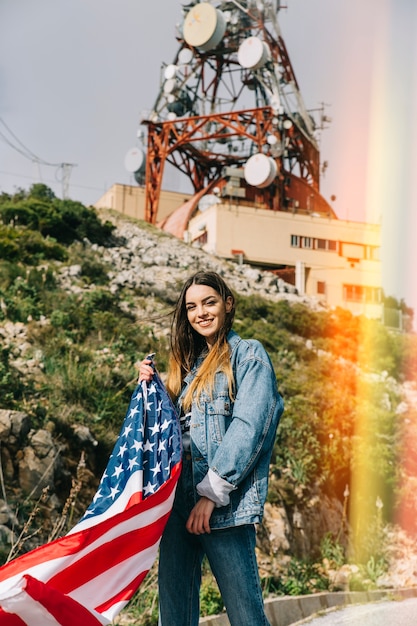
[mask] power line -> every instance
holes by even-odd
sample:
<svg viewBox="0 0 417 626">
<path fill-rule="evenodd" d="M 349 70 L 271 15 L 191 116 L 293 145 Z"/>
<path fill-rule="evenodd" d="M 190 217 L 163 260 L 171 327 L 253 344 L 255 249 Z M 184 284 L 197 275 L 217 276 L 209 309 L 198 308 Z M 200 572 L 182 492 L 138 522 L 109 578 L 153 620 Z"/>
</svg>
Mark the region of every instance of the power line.
<svg viewBox="0 0 417 626">
<path fill-rule="evenodd" d="M 38 156 L 28 148 L 23 143 L 0 116 L 0 122 L 11 136 L 15 143 L 0 130 L 0 137 L 7 145 L 27 159 L 40 165 L 55 167 L 61 171 L 62 194 L 64 199 L 68 198 L 69 188 L 69 182 L 72 169 L 77 164 L 71 163 L 51 163 Z"/>
<path fill-rule="evenodd" d="M 48 166 L 58 167 L 62 164 L 58 163 L 51 163 L 46 161 L 37 155 L 23 144 L 23 143 L 16 135 L 6 123 L 3 118 L 0 117 L 0 121 L 9 133 L 13 138 L 20 146 L 20 148 L 14 144 L 0 131 L 0 135 L 8 145 L 27 158 L 32 161 L 35 161 L 40 164 Z"/>
<path fill-rule="evenodd" d="M 0 116 L 0 121 L 9 133 L 13 138 L 22 148 L 18 148 L 16 145 L 12 144 L 10 140 L 0 131 L 0 134 L 4 141 L 11 147 L 27 158 L 29 158 L 32 160 L 43 161 L 26 147 L 14 133 L 2 118 Z"/>
</svg>

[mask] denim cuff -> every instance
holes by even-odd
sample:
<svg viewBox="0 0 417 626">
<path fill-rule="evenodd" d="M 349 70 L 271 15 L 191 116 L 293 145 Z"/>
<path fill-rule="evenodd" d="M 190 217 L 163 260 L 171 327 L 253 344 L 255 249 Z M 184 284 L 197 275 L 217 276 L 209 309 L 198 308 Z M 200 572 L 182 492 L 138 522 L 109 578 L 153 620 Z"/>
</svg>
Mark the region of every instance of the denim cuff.
<svg viewBox="0 0 417 626">
<path fill-rule="evenodd" d="M 213 471 L 209 468 L 208 472 L 202 481 L 195 486 L 199 495 L 206 497 L 214 502 L 216 507 L 217 508 L 228 505 L 230 501 L 229 493 L 236 488 L 236 487 L 220 477 Z"/>
</svg>

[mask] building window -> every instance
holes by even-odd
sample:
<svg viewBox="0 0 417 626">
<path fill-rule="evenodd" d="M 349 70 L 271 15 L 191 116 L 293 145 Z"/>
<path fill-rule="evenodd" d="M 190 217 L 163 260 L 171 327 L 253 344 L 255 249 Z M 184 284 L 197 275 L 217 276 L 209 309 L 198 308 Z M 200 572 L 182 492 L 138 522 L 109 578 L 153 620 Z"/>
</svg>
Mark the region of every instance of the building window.
<svg viewBox="0 0 417 626">
<path fill-rule="evenodd" d="M 341 255 L 349 261 L 358 262 L 362 259 L 366 259 L 365 253 L 366 247 L 362 244 L 343 242 L 341 242 Z"/>
<path fill-rule="evenodd" d="M 382 293 L 381 288 L 377 287 L 373 287 L 357 285 L 348 285 L 344 284 L 343 287 L 343 297 L 345 301 L 356 302 L 363 302 L 376 304 L 381 303 L 382 299 Z"/>
<path fill-rule="evenodd" d="M 375 246 L 368 246 L 367 249 L 367 258 L 371 260 L 380 260 L 380 248 Z"/>
<path fill-rule="evenodd" d="M 365 300 L 366 302 L 377 303 L 381 303 L 382 301 L 382 292 L 381 288 L 377 287 L 365 287 Z"/>
<path fill-rule="evenodd" d="M 335 240 L 331 240 L 319 238 L 308 237 L 297 235 L 291 235 L 291 247 L 294 247 L 308 249 L 314 249 L 324 251 L 337 251 L 338 247 L 338 242 Z"/>
<path fill-rule="evenodd" d="M 321 295 L 325 295 L 326 293 L 326 283 L 323 281 L 317 281 L 317 294 Z"/>
<path fill-rule="evenodd" d="M 343 296 L 344 300 L 352 302 L 363 302 L 363 287 L 356 285 L 343 285 Z"/>
<path fill-rule="evenodd" d="M 203 233 L 194 239 L 193 240 L 193 244 L 196 244 L 202 246 L 208 242 L 208 233 L 209 232 L 205 231 Z"/>
<path fill-rule="evenodd" d="M 336 251 L 337 249 L 337 241 L 333 240 L 321 239 L 316 239 L 315 242 L 315 248 L 318 250 Z"/>
</svg>

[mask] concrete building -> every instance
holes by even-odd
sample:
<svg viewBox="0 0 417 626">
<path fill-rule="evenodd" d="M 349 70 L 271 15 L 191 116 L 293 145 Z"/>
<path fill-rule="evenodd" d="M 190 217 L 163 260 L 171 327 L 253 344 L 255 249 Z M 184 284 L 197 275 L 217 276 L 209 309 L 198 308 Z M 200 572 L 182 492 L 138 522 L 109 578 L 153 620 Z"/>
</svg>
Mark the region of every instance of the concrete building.
<svg viewBox="0 0 417 626">
<path fill-rule="evenodd" d="M 139 219 L 145 219 L 145 188 L 137 185 L 126 185 L 117 183 L 112 185 L 94 205 L 96 209 L 113 209 L 127 216 Z M 192 196 L 182 193 L 167 191 L 162 191 L 158 211 L 158 218 L 162 220 L 190 198 Z"/>
<path fill-rule="evenodd" d="M 212 254 L 272 271 L 286 282 L 295 285 L 299 293 L 314 297 L 332 307 L 342 307 L 356 314 L 363 314 L 368 317 L 382 319 L 383 314 L 380 253 L 380 225 L 340 220 L 333 216 L 304 210 L 276 211 L 256 207 L 242 200 L 203 195 L 195 199 L 186 194 L 162 191 L 157 217 L 161 224 L 170 222 L 166 218 L 174 212 L 179 215 L 181 211 L 188 216 L 182 229 L 176 231 L 165 229 L 182 238 L 191 245 L 198 246 Z M 111 208 L 131 217 L 144 219 L 144 188 L 116 184 L 95 204 L 96 208 Z"/>
<path fill-rule="evenodd" d="M 196 213 L 188 224 L 187 238 L 190 243 L 199 245 L 208 252 L 274 271 L 287 282 L 295 285 L 299 293 L 316 297 L 332 307 L 339 306 L 348 309 L 353 313 L 381 319 L 382 311 L 382 298 L 380 252 L 380 226 L 340 220 L 319 214 L 273 211 L 235 204 L 220 202 Z"/>
</svg>

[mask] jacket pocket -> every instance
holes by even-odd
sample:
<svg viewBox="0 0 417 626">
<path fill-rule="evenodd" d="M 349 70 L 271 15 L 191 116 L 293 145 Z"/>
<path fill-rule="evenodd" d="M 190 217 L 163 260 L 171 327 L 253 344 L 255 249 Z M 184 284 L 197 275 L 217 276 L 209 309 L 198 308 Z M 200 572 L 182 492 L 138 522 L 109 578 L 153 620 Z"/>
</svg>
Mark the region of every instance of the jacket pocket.
<svg viewBox="0 0 417 626">
<path fill-rule="evenodd" d="M 219 396 L 207 403 L 206 413 L 208 434 L 209 440 L 216 443 L 220 443 L 230 423 L 232 416 L 232 404 L 228 396 Z"/>
</svg>

